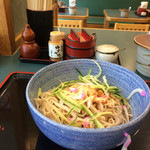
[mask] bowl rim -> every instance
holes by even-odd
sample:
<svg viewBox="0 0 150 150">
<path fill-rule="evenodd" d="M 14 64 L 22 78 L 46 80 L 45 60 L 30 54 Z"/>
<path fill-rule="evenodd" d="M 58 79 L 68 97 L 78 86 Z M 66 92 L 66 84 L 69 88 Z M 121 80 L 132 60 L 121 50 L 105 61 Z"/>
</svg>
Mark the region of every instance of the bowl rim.
<svg viewBox="0 0 150 150">
<path fill-rule="evenodd" d="M 32 111 L 44 121 L 49 123 L 60 128 L 60 127 L 67 130 L 78 131 L 78 132 L 95 133 L 112 132 L 114 132 L 126 129 L 128 127 L 132 126 L 138 122 L 139 122 L 143 119 L 144 119 L 146 115 L 147 115 L 150 110 L 150 101 L 146 108 L 144 112 L 142 113 L 136 118 L 126 123 L 112 127 L 106 128 L 96 128 L 92 129 L 88 128 L 83 128 L 75 127 L 63 124 L 57 122 L 52 120 L 49 118 L 45 116 L 36 109 L 32 103 L 29 97 L 28 93 L 30 85 L 30 84 L 36 75 L 37 76 L 42 71 L 51 66 L 59 65 L 59 63 L 63 63 L 64 62 L 66 63 L 72 61 L 78 61 L 92 60 L 90 59 L 75 59 L 71 60 L 66 60 L 54 63 L 46 66 L 42 68 L 33 75 L 29 81 L 26 88 L 26 100 L 30 109 L 32 109 Z M 141 80 L 142 83 L 145 84 L 146 88 L 149 90 L 149 94 L 148 92 L 147 95 L 150 99 L 150 90 L 148 86 L 145 82 L 140 76 L 133 72 L 127 69 L 126 68 L 113 63 L 103 61 L 99 60 L 95 60 L 96 62 L 101 63 L 112 65 L 118 67 L 116 68 L 121 68 L 128 73 L 130 73 L 140 80 Z"/>
</svg>

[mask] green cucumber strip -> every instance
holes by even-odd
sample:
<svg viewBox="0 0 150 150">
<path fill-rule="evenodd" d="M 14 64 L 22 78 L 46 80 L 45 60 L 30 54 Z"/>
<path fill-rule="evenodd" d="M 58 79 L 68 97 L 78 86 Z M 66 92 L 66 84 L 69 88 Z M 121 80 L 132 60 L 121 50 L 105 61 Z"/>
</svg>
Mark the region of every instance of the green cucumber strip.
<svg viewBox="0 0 150 150">
<path fill-rule="evenodd" d="M 93 119 L 94 122 L 98 129 L 99 128 L 104 128 L 104 127 L 97 119 Z M 82 105 L 83 109 L 89 114 L 92 119 L 93 117 L 93 115 L 91 111 L 84 105 Z"/>
<path fill-rule="evenodd" d="M 60 96 L 67 101 L 79 108 L 83 108 L 82 107 L 79 103 L 72 99 L 62 92 L 59 92 Z"/>
<path fill-rule="evenodd" d="M 74 105 L 63 98 L 61 96 L 59 93 L 56 93 L 56 96 L 65 104 L 71 109 L 71 108 L 75 107 L 74 110 L 79 113 L 81 110 L 81 108 L 79 108 Z"/>
</svg>

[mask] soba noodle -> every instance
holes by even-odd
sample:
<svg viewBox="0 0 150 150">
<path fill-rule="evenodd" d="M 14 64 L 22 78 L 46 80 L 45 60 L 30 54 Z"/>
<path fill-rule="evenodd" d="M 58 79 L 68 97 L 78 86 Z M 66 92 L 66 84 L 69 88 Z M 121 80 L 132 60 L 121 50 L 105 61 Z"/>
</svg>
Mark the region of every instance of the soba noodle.
<svg viewBox="0 0 150 150">
<path fill-rule="evenodd" d="M 89 72 L 87 76 L 83 76 L 78 69 L 80 75 L 78 76 L 79 80 L 68 81 L 66 82 L 61 82 L 59 86 L 55 88 L 49 90 L 45 92 L 41 92 L 40 89 L 37 98 L 35 98 L 35 102 L 37 110 L 47 117 L 57 122 L 77 127 L 86 128 L 106 128 L 115 126 L 123 124 L 130 121 L 131 118 L 133 117 L 131 113 L 129 102 L 119 93 L 121 90 L 114 86 L 110 86 L 107 82 L 106 76 L 103 76 L 103 83 L 97 79 L 101 76 L 101 68 L 98 63 L 95 62 L 100 70 L 99 74 L 95 76 L 91 75 L 92 67 Z"/>
</svg>

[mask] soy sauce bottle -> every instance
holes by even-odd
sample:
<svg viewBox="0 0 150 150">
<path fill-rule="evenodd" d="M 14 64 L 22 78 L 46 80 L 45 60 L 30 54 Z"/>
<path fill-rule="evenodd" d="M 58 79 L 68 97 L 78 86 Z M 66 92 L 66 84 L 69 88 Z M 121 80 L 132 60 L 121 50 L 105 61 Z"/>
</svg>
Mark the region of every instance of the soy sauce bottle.
<svg viewBox="0 0 150 150">
<path fill-rule="evenodd" d="M 20 53 L 21 57 L 26 58 L 38 58 L 40 55 L 40 49 L 39 45 L 35 42 L 35 34 L 33 30 L 31 29 L 29 24 L 26 24 L 25 28 L 22 33 L 22 36 L 23 42 L 20 48 Z"/>
</svg>

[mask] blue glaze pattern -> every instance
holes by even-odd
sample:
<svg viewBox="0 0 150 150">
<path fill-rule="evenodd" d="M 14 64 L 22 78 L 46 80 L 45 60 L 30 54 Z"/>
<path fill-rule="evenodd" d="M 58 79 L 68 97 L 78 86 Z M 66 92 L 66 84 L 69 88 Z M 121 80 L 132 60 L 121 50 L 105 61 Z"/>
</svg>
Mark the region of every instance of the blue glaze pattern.
<svg viewBox="0 0 150 150">
<path fill-rule="evenodd" d="M 37 97 L 38 88 L 42 88 L 42 91 L 47 91 L 47 90 L 56 86 L 59 84 L 59 80 L 64 81 L 62 82 L 77 79 L 78 74 L 75 68 L 78 68 L 85 76 L 88 72 L 93 64 L 93 69 L 91 74 L 96 75 L 99 71 L 98 67 L 94 62 L 89 59 L 76 59 L 74 60 L 67 60 L 55 63 L 45 67 L 38 71 L 30 80 L 27 86 L 26 91 L 26 97 L 29 108 L 33 118 L 35 122 L 41 131 L 50 139 L 56 143 L 64 147 L 70 149 L 85 150 L 100 150 L 98 149 L 104 150 L 111 149 L 115 147 L 120 144 L 124 137 L 124 132 L 126 132 L 132 136 L 134 135 L 141 125 L 143 120 L 148 113 L 150 109 L 150 92 L 148 87 L 144 80 L 134 73 L 118 65 L 112 63 L 100 61 L 101 60 L 95 60 L 100 64 L 102 68 L 102 73 L 101 77 L 105 74 L 109 84 L 114 85 L 122 89 L 123 96 L 127 97 L 133 89 L 140 88 L 146 91 L 147 95 L 142 97 L 138 92 L 131 98 L 130 103 L 132 107 L 132 112 L 134 116 L 132 120 L 128 123 L 118 126 L 109 128 L 101 129 L 84 129 L 61 124 L 54 121 L 46 117 L 39 112 L 35 107 L 34 98 Z"/>
</svg>

